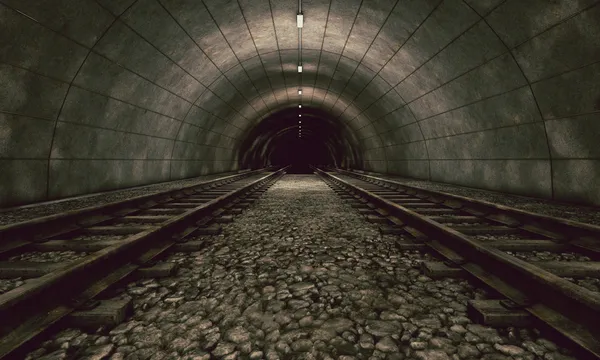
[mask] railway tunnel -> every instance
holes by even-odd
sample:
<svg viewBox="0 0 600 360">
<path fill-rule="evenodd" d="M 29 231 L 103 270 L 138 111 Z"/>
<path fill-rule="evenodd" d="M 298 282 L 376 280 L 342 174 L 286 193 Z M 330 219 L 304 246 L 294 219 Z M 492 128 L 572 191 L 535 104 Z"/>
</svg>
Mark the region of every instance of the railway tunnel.
<svg viewBox="0 0 600 360">
<path fill-rule="evenodd" d="M 281 158 L 282 153 L 317 156 L 332 165 L 525 195 L 593 204 L 600 203 L 597 145 L 600 102 L 598 52 L 598 1 L 438 1 L 352 1 L 306 0 L 302 3 L 303 27 L 297 28 L 298 1 L 208 1 L 105 0 L 29 2 L 2 0 L 2 20 L 2 138 L 1 205 L 8 206 L 245 168 Z M 304 114 L 302 125 L 289 119 Z M 294 138 L 300 125 L 305 136 Z"/>
<path fill-rule="evenodd" d="M 577 359 L 600 358 L 600 297 L 600 149 L 600 0 L 0 0 L 0 319 L 0 358 L 55 359 L 391 359 L 432 360 Z M 88 327 L 101 307 L 102 326 Z M 120 280 L 101 282 L 117 273 Z"/>
</svg>

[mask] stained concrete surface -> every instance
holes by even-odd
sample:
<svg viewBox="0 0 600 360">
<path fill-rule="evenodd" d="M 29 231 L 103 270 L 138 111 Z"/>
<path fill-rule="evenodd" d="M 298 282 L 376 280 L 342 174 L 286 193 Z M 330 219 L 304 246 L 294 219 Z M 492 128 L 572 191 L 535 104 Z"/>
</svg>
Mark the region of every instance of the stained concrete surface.
<svg viewBox="0 0 600 360">
<path fill-rule="evenodd" d="M 352 147 L 362 155 L 360 161 L 345 153 L 347 160 L 362 169 L 535 196 L 600 204 L 600 163 L 595 144 L 600 135 L 600 46 L 599 0 L 488 0 L 484 1 L 440 0 L 303 0 L 303 73 L 300 78 L 296 72 L 298 39 L 295 24 L 297 0 L 96 0 L 46 0 L 42 2 L 0 0 L 0 133 L 0 207 L 238 169 L 240 162 L 239 144 L 256 124 L 280 110 L 303 104 L 329 113 L 343 127 L 353 134 Z"/>
</svg>

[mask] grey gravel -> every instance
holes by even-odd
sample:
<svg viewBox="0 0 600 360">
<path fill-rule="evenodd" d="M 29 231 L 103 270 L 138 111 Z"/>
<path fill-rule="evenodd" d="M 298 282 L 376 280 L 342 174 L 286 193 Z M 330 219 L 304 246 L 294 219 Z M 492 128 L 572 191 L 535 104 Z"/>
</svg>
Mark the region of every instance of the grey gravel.
<svg viewBox="0 0 600 360">
<path fill-rule="evenodd" d="M 21 278 L 15 278 L 11 279 L 0 279 L 0 294 L 2 294 L 14 289 L 25 284 L 25 281 Z"/>
<path fill-rule="evenodd" d="M 557 253 L 545 251 L 518 252 L 517 252 L 506 251 L 506 253 L 516 257 L 530 262 L 545 261 L 579 261 L 577 262 L 592 261 L 589 257 L 579 254 L 571 252 L 567 252 Z"/>
<path fill-rule="evenodd" d="M 43 262 L 63 262 L 79 260 L 89 254 L 85 252 L 65 251 L 52 251 L 50 252 L 29 252 L 14 256 L 9 258 L 9 261 L 20 261 Z"/>
<path fill-rule="evenodd" d="M 138 196 L 146 195 L 158 192 L 177 189 L 222 177 L 235 174 L 236 172 L 213 174 L 181 180 L 160 183 L 92 194 L 54 201 L 9 208 L 0 209 L 0 226 L 28 220 L 67 211 L 105 204 Z"/>
<path fill-rule="evenodd" d="M 502 235 L 472 235 L 471 237 L 477 240 L 484 241 L 488 241 L 509 240 L 515 240 L 528 239 L 532 238 L 532 235 L 510 234 L 506 234 Z"/>
<path fill-rule="evenodd" d="M 114 240 L 118 240 L 123 239 L 127 237 L 126 235 L 94 235 L 82 234 L 72 238 L 71 240 L 76 241 L 99 241 Z"/>
<path fill-rule="evenodd" d="M 380 235 L 376 225 L 365 222 L 361 216 L 338 198 L 325 184 L 313 176 L 287 175 L 232 223 L 223 225 L 223 235 L 200 238 L 207 244 L 201 252 L 174 254 L 165 260 L 180 264 L 179 274 L 169 278 L 139 280 L 124 287 L 121 295 L 133 298 L 134 316 L 114 328 L 88 333 L 68 328 L 40 345 L 26 359 L 60 358 L 155 359 L 424 359 L 510 359 L 513 353 L 515 359 L 553 358 L 570 359 L 568 351 L 541 337 L 535 329 L 504 328 L 496 329 L 474 324 L 466 317 L 466 304 L 468 299 L 487 299 L 488 293 L 460 279 L 435 280 L 422 275 L 419 268 L 421 262 L 434 259 L 429 255 L 415 251 L 398 252 L 394 244 L 396 237 Z"/>
</svg>

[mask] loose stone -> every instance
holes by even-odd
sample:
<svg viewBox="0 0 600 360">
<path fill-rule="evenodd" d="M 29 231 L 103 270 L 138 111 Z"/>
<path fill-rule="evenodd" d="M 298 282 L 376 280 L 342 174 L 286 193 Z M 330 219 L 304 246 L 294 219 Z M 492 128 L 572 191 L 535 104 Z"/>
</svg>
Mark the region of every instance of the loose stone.
<svg viewBox="0 0 600 360">
<path fill-rule="evenodd" d="M 375 348 L 380 351 L 387 353 L 393 352 L 397 352 L 398 351 L 398 347 L 392 338 L 388 336 L 386 336 L 377 342 Z"/>
</svg>

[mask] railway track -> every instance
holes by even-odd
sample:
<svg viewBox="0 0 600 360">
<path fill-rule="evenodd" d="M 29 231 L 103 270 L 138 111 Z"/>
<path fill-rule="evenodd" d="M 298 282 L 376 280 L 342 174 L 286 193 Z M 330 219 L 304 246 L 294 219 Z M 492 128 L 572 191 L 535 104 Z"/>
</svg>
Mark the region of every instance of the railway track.
<svg viewBox="0 0 600 360">
<path fill-rule="evenodd" d="M 191 236 L 217 234 L 221 231 L 219 222 L 231 222 L 233 215 L 238 214 L 279 178 L 288 168 L 283 168 L 276 171 L 257 170 L 229 176 L 178 189 L 128 199 L 121 201 L 53 215 L 0 227 L 0 279 L 25 278 L 21 285 L 0 295 L 0 358 L 8 358 L 23 351 L 24 347 L 52 327 L 68 320 L 90 325 L 114 321 L 115 311 L 109 306 L 120 306 L 117 315 L 122 316 L 128 305 L 119 300 L 103 307 L 99 300 L 108 289 L 135 276 L 166 276 L 176 270 L 173 264 L 155 262 L 170 250 L 195 251 L 203 246 L 202 241 L 187 241 Z M 44 260 L 44 253 L 69 253 L 62 262 L 48 262 Z"/>
<path fill-rule="evenodd" d="M 397 244 L 400 249 L 421 249 L 433 251 L 443 261 L 422 263 L 423 272 L 430 277 L 456 277 L 469 276 L 485 284 L 499 295 L 497 300 L 471 300 L 468 305 L 468 312 L 473 320 L 492 326 L 536 326 L 548 330 L 550 334 L 570 341 L 584 358 L 600 358 L 600 293 L 582 286 L 585 281 L 597 281 L 600 277 L 600 227 L 533 213 L 460 196 L 403 185 L 393 181 L 338 169 L 327 171 L 315 169 L 341 196 L 353 202 L 353 206 L 371 221 L 381 223 L 380 232 L 402 235 Z M 543 254 L 550 260 L 543 261 L 527 256 L 535 252 Z"/>
</svg>

